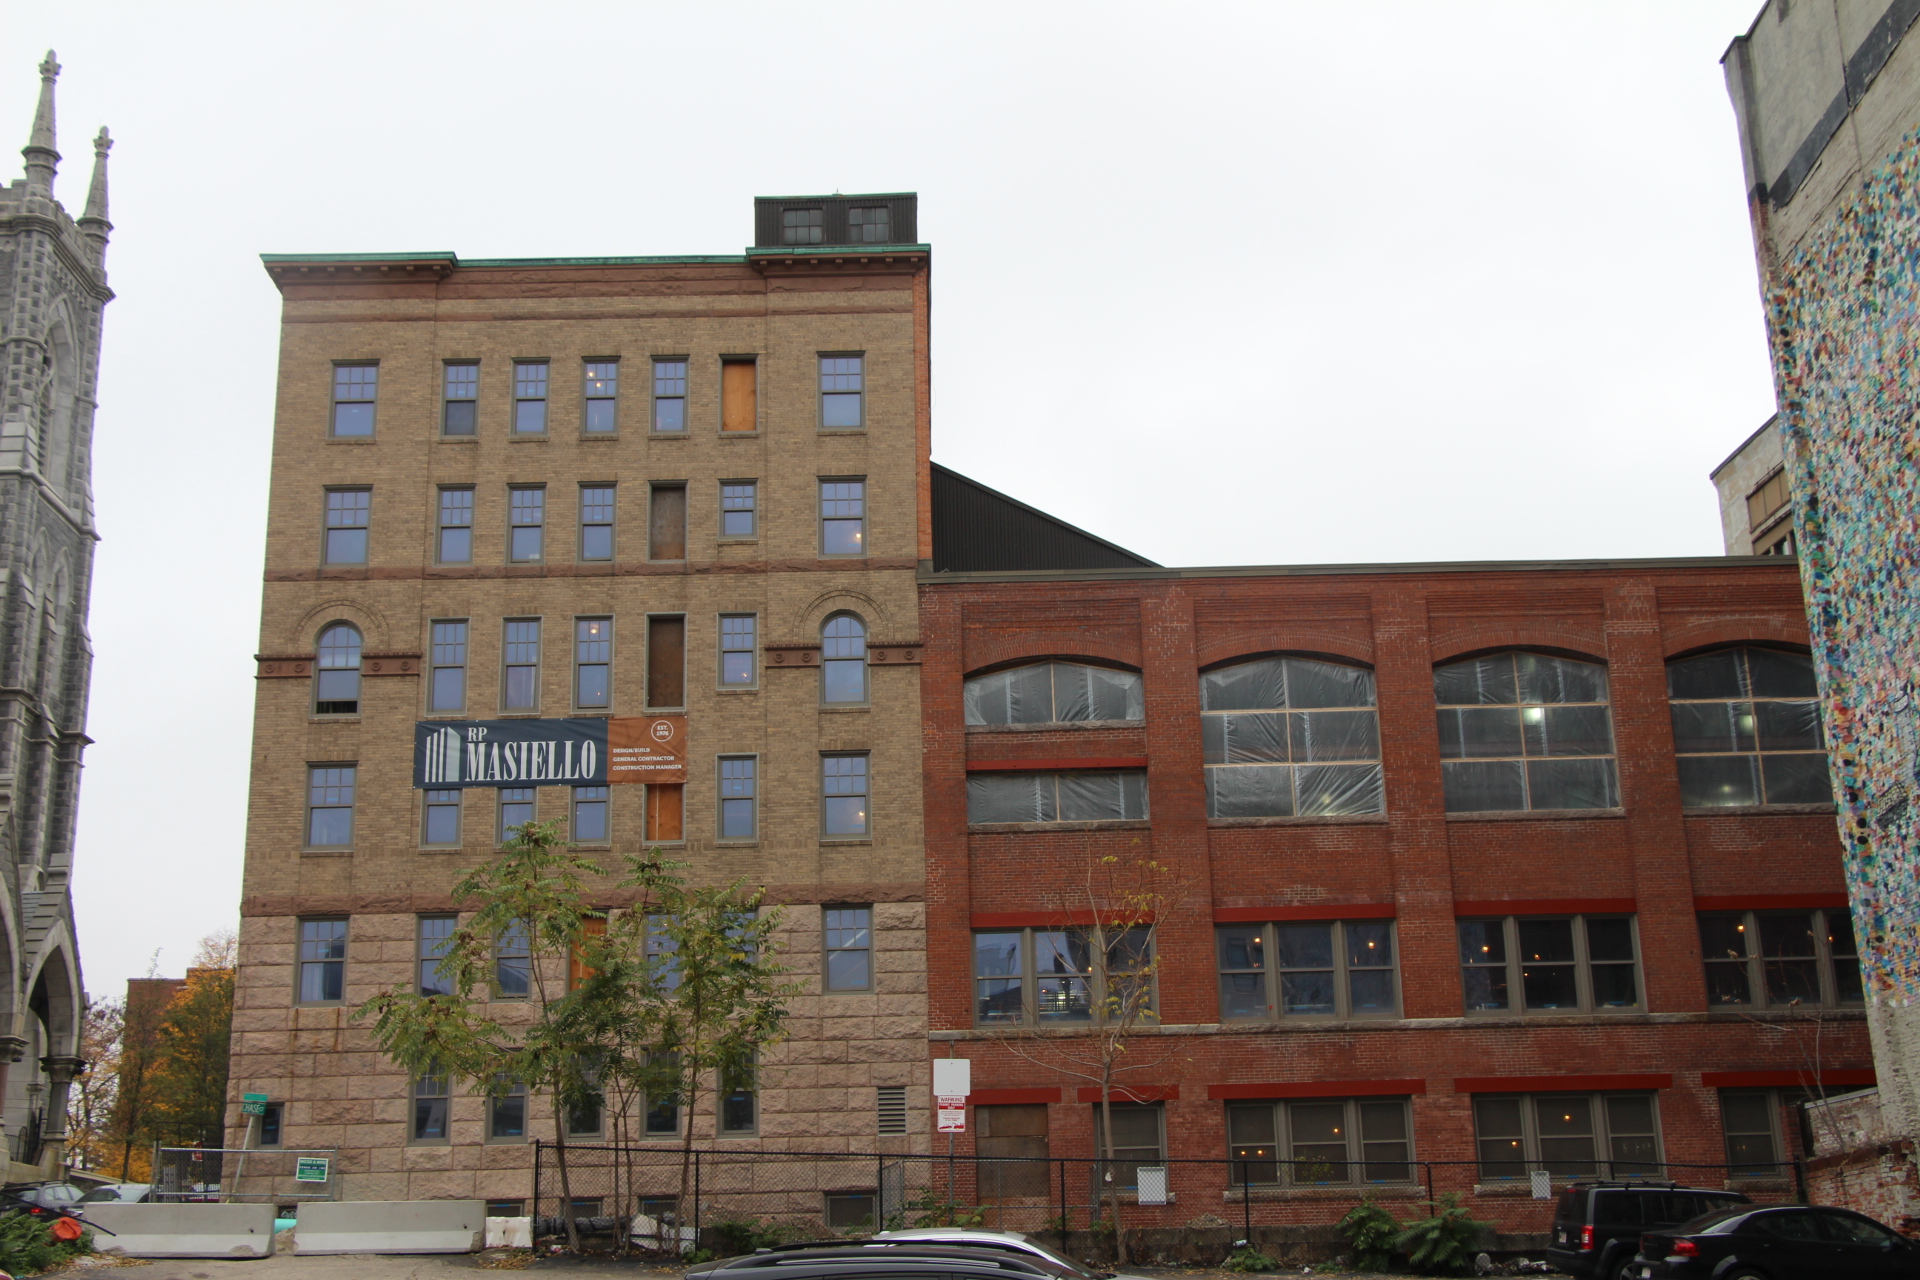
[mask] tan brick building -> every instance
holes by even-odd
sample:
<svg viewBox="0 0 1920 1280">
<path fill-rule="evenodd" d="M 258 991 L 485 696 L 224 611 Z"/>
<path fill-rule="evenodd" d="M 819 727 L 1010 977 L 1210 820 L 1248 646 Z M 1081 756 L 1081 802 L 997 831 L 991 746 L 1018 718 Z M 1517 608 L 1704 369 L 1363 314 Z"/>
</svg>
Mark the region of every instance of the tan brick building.
<svg viewBox="0 0 1920 1280">
<path fill-rule="evenodd" d="M 532 1138 L 552 1135 L 551 1112 L 533 1097 L 513 1133 L 482 1096 L 422 1097 L 349 1014 L 376 990 L 413 980 L 461 874 L 492 855 L 508 822 L 559 816 L 610 869 L 621 852 L 660 842 L 701 881 L 749 880 L 786 907 L 787 962 L 814 991 L 793 1006 L 793 1039 L 767 1056 L 756 1089 L 722 1125 L 706 1106 L 691 1121 L 697 1139 L 789 1149 L 925 1150 L 928 1138 L 920 797 L 920 708 L 915 567 L 928 558 L 928 249 L 915 240 L 913 196 L 760 201 L 758 247 L 737 256 L 463 261 L 450 254 L 268 256 L 284 301 L 232 1078 L 232 1146 L 242 1143 L 241 1092 L 273 1099 L 257 1141 L 337 1151 L 343 1198 L 527 1197 Z M 415 788 L 415 722 L 565 722 L 684 712 L 688 765 L 685 786 Z M 823 962 L 830 942 L 852 980 L 828 991 Z"/>
</svg>

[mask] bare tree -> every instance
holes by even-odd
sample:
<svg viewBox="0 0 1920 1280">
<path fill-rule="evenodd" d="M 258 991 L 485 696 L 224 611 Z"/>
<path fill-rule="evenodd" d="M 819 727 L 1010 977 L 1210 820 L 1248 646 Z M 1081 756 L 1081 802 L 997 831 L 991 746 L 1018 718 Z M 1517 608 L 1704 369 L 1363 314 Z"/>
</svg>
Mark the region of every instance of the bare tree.
<svg viewBox="0 0 1920 1280">
<path fill-rule="evenodd" d="M 1126 1094 L 1130 1079 L 1185 1057 L 1177 1042 L 1158 1040 L 1157 975 L 1160 965 L 1159 931 L 1184 913 L 1189 889 L 1156 860 L 1107 855 L 1087 864 L 1081 888 L 1061 905 L 1058 933 L 1069 953 L 1054 960 L 1058 976 L 1037 973 L 1047 989 L 1042 998 L 1049 1007 L 1033 1011 L 1040 1021 L 1008 1029 L 994 1041 L 1011 1055 L 1097 1089 L 1100 1182 L 1114 1230 L 1117 1259 L 1124 1265 L 1129 1259 L 1119 1186 L 1114 1174 L 1113 1104 L 1116 1094 Z"/>
</svg>

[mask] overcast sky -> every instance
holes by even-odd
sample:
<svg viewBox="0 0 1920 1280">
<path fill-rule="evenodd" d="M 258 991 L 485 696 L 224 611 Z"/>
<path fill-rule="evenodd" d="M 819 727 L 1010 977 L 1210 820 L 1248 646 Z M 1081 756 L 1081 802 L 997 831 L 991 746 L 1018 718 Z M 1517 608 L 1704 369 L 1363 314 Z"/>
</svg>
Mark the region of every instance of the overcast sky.
<svg viewBox="0 0 1920 1280">
<path fill-rule="evenodd" d="M 469 257 L 738 253 L 750 240 L 753 195 L 914 190 L 934 257 L 934 458 L 1167 565 L 1700 555 L 1721 551 L 1710 470 L 1766 418 L 1773 404 L 1734 127 L 1718 59 L 1760 0 L 1187 4 L 545 3 L 113 3 L 0 0 L 0 137 L 27 138 L 42 53 L 59 51 L 60 198 L 78 214 L 97 126 L 113 130 L 111 281 L 94 458 L 100 542 L 90 625 L 97 654 L 75 881 L 87 986 L 105 996 L 150 966 L 178 974 L 201 935 L 236 921 L 279 303 L 257 253 L 448 249 Z"/>
</svg>

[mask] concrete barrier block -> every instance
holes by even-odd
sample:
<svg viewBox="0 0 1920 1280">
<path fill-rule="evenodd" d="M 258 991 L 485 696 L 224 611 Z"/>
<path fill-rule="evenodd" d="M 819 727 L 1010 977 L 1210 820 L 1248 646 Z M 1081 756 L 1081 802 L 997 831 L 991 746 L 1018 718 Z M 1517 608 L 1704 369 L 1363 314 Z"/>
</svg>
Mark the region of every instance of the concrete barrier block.
<svg viewBox="0 0 1920 1280">
<path fill-rule="evenodd" d="M 275 1207 L 272 1203 L 256 1204 L 143 1203 L 131 1204 L 98 1203 L 85 1206 L 85 1216 L 106 1230 L 94 1234 L 95 1247 L 103 1254 L 139 1258 L 263 1258 L 273 1252 Z"/>
<path fill-rule="evenodd" d="M 485 1245 L 486 1203 L 480 1200 L 423 1200 L 419 1201 L 354 1201 L 302 1203 L 298 1210 L 294 1242 L 296 1254 L 408 1254 L 477 1252 Z"/>
<path fill-rule="evenodd" d="M 487 1249 L 510 1248 L 532 1248 L 531 1217 L 527 1216 L 512 1217 L 490 1216 L 485 1219 L 485 1244 Z"/>
</svg>

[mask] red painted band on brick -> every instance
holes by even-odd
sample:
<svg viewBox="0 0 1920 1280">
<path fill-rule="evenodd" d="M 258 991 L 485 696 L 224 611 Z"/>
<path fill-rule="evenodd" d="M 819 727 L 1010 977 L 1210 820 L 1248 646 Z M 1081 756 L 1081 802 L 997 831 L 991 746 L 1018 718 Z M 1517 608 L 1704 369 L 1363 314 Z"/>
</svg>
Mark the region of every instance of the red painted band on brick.
<svg viewBox="0 0 1920 1280">
<path fill-rule="evenodd" d="M 1674 1081 L 1670 1073 L 1648 1074 L 1485 1077 L 1458 1077 L 1453 1081 L 1455 1093 L 1561 1092 L 1611 1090 L 1642 1090 L 1671 1088 Z"/>
<path fill-rule="evenodd" d="M 1049 758 L 985 761 L 969 761 L 965 768 L 969 772 L 996 771 L 1053 771 L 1083 769 L 1114 769 L 1147 768 L 1149 763 L 1148 757 L 1089 757 L 1085 758 Z"/>
<path fill-rule="evenodd" d="M 1719 911 L 1811 908 L 1842 908 L 1849 905 L 1846 892 L 1824 893 L 1766 894 L 1695 896 L 1694 907 L 1696 911 Z"/>
<path fill-rule="evenodd" d="M 1069 926 L 1089 926 L 1096 923 L 1094 912 L 1088 909 L 1073 910 L 1006 912 L 977 912 L 970 915 L 970 926 L 975 929 L 1026 928 L 1053 928 Z M 1140 916 L 1128 916 L 1123 919 L 1111 916 L 1106 919 L 1106 924 L 1152 924 L 1154 919 L 1151 913 Z"/>
<path fill-rule="evenodd" d="M 1316 1097 L 1400 1096 L 1426 1093 L 1425 1079 L 1403 1079 L 1399 1080 L 1366 1080 L 1217 1084 L 1208 1086 L 1208 1098 L 1214 1100 Z"/>
<path fill-rule="evenodd" d="M 1703 1087 L 1724 1088 L 1807 1087 L 1812 1083 L 1812 1071 L 1784 1070 L 1765 1071 L 1702 1071 L 1701 1079 Z M 1828 1069 L 1820 1072 L 1819 1084 L 1834 1086 L 1871 1086 L 1877 1084 L 1876 1070 L 1870 1068 L 1853 1069 Z"/>
<path fill-rule="evenodd" d="M 1179 1085 L 1137 1085 L 1131 1086 L 1113 1085 L 1109 1091 L 1113 1101 L 1150 1102 L 1178 1100 L 1180 1096 Z M 1078 1091 L 1078 1100 L 1083 1103 L 1097 1103 L 1100 1099 L 1100 1089 L 1096 1086 L 1083 1086 Z"/>
<path fill-rule="evenodd" d="M 1061 1101 L 1061 1090 L 1057 1087 L 977 1089 L 972 1092 L 968 1101 L 975 1105 L 1007 1105 L 1057 1103 Z"/>
<path fill-rule="evenodd" d="M 1349 904 L 1325 904 L 1254 907 L 1214 908 L 1212 918 L 1217 923 L 1263 923 L 1269 921 L 1367 919 L 1390 919 L 1396 916 L 1398 907 L 1390 903 L 1353 903 Z"/>
<path fill-rule="evenodd" d="M 1607 913 L 1634 913 L 1637 903 L 1631 898 L 1535 899 L 1513 900 L 1458 901 L 1453 904 L 1454 916 L 1561 915 Z"/>
</svg>

